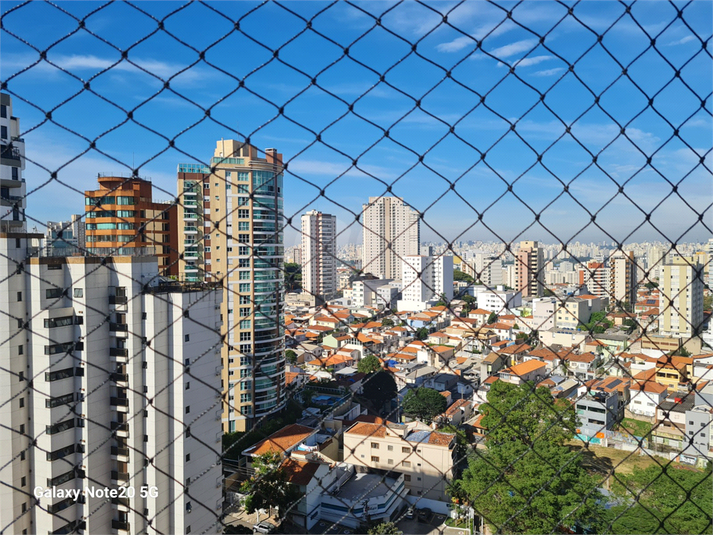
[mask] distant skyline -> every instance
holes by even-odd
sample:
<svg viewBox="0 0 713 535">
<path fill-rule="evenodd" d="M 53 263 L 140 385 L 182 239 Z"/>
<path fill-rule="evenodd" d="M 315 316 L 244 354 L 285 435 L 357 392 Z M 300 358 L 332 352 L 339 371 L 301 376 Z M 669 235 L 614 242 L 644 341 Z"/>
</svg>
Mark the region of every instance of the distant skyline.
<svg viewBox="0 0 713 535">
<path fill-rule="evenodd" d="M 176 165 L 209 160 L 217 139 L 247 137 L 261 150 L 273 146 L 286 156 L 285 211 L 294 228 L 286 232 L 285 246 L 299 244 L 299 216 L 311 208 L 336 215 L 340 244 L 361 241 L 361 228 L 353 219 L 369 197 L 392 193 L 426 214 L 421 241 L 484 240 L 563 242 L 707 241 L 711 234 L 711 148 L 713 144 L 711 39 L 712 2 L 674 3 L 684 8 L 682 21 L 668 2 L 634 3 L 629 16 L 622 4 L 611 2 L 573 2 L 573 17 L 555 1 L 498 4 L 438 2 L 425 7 L 415 3 L 365 2 L 354 3 L 295 2 L 263 5 L 248 2 L 195 4 L 144 1 L 136 6 L 158 19 L 177 9 L 164 26 L 189 47 L 162 31 L 142 40 L 156 29 L 156 21 L 125 3 L 59 2 L 61 8 L 86 20 L 87 29 L 128 52 L 129 64 L 118 51 L 82 30 L 70 35 L 78 23 L 48 3 L 3 2 L 3 44 L 0 50 L 0 78 L 7 83 L 27 146 L 27 170 L 29 227 L 83 212 L 83 190 L 96 188 L 96 173 L 129 173 L 132 166 L 154 182 L 156 200 L 169 200 L 176 192 Z M 40 58 L 22 39 L 43 50 L 59 40 L 46 59 L 72 73 L 77 79 L 42 61 L 17 76 Z M 590 223 L 591 217 L 577 202 L 590 210 L 610 237 Z M 234 21 L 242 16 L 240 30 L 271 50 L 234 31 Z M 95 141 L 103 156 L 70 130 Z M 87 80 L 100 97 L 81 90 Z M 133 121 L 127 121 L 126 113 L 109 102 L 133 111 Z M 647 212 L 656 207 L 649 223 L 637 205 Z M 310 31 L 299 17 L 314 18 Z M 48 110 L 61 127 L 45 120 Z M 50 172 L 58 170 L 58 182 L 50 180 Z M 195 51 L 208 49 L 203 62 Z M 606 33 L 600 45 L 594 32 Z M 648 47 L 655 36 L 658 52 Z M 210 119 L 200 107 L 211 107 Z M 679 187 L 674 195 L 667 180 Z M 169 90 L 160 79 L 171 79 Z M 474 209 L 485 214 L 481 223 Z"/>
</svg>

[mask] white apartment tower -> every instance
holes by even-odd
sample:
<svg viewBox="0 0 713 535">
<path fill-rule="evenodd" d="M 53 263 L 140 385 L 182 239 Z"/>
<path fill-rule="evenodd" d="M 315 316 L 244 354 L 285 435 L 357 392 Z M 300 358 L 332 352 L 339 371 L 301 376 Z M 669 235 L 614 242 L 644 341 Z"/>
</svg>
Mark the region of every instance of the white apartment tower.
<svg viewBox="0 0 713 535">
<path fill-rule="evenodd" d="M 678 258 L 661 266 L 660 305 L 661 315 L 659 321 L 659 330 L 661 334 L 681 338 L 690 338 L 699 335 L 702 329 L 704 320 L 703 305 L 703 292 L 704 288 L 703 273 L 703 266 L 697 263 L 693 264 L 683 258 Z"/>
<path fill-rule="evenodd" d="M 283 177 L 282 155 L 274 149 L 266 149 L 262 158 L 256 147 L 236 140 L 218 140 L 209 166 L 200 164 L 179 164 L 178 171 L 179 210 L 178 215 L 178 242 L 181 255 L 179 278 L 189 280 L 222 281 L 224 292 L 221 313 L 225 320 L 223 332 L 227 334 L 222 353 L 222 386 L 228 394 L 223 417 L 224 432 L 247 431 L 255 421 L 283 409 L 286 403 L 285 393 L 284 318 L 282 311 L 284 300 L 283 265 L 284 256 Z"/>
<path fill-rule="evenodd" d="M 636 267 L 633 250 L 627 253 L 621 251 L 617 251 L 610 257 L 610 303 L 614 304 L 618 301 L 622 302 L 628 302 L 632 307 L 636 302 L 636 292 L 637 288 L 636 271 Z"/>
<path fill-rule="evenodd" d="M 25 148 L 24 141 L 20 136 L 20 128 L 19 119 L 13 116 L 12 99 L 8 94 L 0 93 L 0 230 L 7 232 L 19 232 L 25 229 L 26 188 L 23 173 L 25 166 Z"/>
<path fill-rule="evenodd" d="M 301 243 L 302 277 L 303 291 L 312 296 L 317 304 L 322 304 L 337 291 L 336 216 L 312 210 L 301 216 L 301 230 L 302 234 Z"/>
<path fill-rule="evenodd" d="M 398 311 L 412 311 L 423 310 L 429 307 L 431 302 L 438 301 L 443 295 L 449 302 L 453 297 L 453 257 L 444 255 L 436 257 L 432 256 L 409 255 L 403 258 L 401 278 L 402 282 L 402 299 L 398 301 Z"/>
<path fill-rule="evenodd" d="M 383 279 L 398 279 L 401 275 L 401 268 L 402 260 L 406 255 L 419 255 L 420 235 L 420 225 L 419 212 L 409 206 L 400 197 L 369 197 L 369 204 L 363 205 L 363 229 L 362 270 Z"/>
<path fill-rule="evenodd" d="M 14 533 L 117 533 L 220 532 L 215 522 L 222 509 L 221 471 L 220 324 L 221 292 L 207 288 L 191 290 L 177 283 L 160 283 L 156 257 L 124 257 L 45 256 L 38 246 L 42 235 L 4 231 L 0 235 L 0 325 L 1 386 L 5 403 L 0 411 L 0 478 L 11 485 L 0 486 L 0 525 Z M 37 488 L 66 490 L 134 488 L 137 493 L 109 499 L 85 493 L 79 500 L 62 496 L 33 498 Z"/>
</svg>

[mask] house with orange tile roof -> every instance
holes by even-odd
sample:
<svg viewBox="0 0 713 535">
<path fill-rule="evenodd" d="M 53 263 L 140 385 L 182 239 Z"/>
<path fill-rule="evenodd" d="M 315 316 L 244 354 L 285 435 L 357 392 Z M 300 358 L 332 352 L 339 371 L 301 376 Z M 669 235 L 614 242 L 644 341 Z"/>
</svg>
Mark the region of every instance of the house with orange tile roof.
<svg viewBox="0 0 713 535">
<path fill-rule="evenodd" d="M 560 369 L 567 375 L 571 376 L 583 381 L 594 379 L 597 373 L 597 368 L 601 366 L 603 362 L 602 356 L 591 352 L 586 353 L 580 354 L 572 353 L 565 356 L 561 359 Z"/>
<path fill-rule="evenodd" d="M 641 381 L 637 380 L 632 380 L 630 388 L 630 400 L 627 407 L 628 411 L 637 416 L 642 416 L 648 418 L 655 418 L 656 414 L 656 410 L 660 403 L 666 399 L 669 391 L 668 387 L 652 380 Z"/>
<path fill-rule="evenodd" d="M 501 341 L 506 340 L 514 340 L 514 335 L 512 326 L 502 323 L 497 322 L 493 324 L 487 325 L 487 328 L 495 333 Z"/>
<path fill-rule="evenodd" d="M 437 418 L 444 423 L 456 426 L 460 425 L 471 418 L 473 414 L 473 405 L 472 401 L 465 399 L 458 399 L 449 405 L 445 412 Z"/>
<path fill-rule="evenodd" d="M 537 360 L 530 360 L 519 364 L 514 365 L 499 372 L 498 376 L 503 381 L 518 385 L 528 381 L 532 381 L 538 383 L 548 374 L 544 363 Z"/>
<path fill-rule="evenodd" d="M 292 424 L 283 428 L 266 438 L 243 450 L 242 455 L 252 458 L 271 452 L 279 453 L 284 457 L 289 456 L 290 452 L 308 438 L 318 433 L 318 429 L 308 427 L 297 424 Z"/>
<path fill-rule="evenodd" d="M 576 409 L 580 422 L 578 433 L 586 437 L 602 438 L 606 431 L 612 430 L 614 426 L 620 422 L 624 416 L 624 411 L 630 400 L 630 379 L 609 376 L 588 381 L 578 389 Z"/>
</svg>

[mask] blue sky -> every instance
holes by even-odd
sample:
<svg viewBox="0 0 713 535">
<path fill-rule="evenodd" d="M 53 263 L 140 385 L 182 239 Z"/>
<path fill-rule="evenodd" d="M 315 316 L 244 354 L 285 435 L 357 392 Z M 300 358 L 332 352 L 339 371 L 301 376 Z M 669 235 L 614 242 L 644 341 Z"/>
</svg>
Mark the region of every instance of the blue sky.
<svg viewBox="0 0 713 535">
<path fill-rule="evenodd" d="M 48 170 L 28 164 L 28 215 L 40 221 L 64 218 L 83 209 L 81 190 L 94 188 L 97 173 L 126 172 L 134 166 L 154 181 L 156 199 L 169 199 L 175 192 L 176 164 L 210 159 L 216 139 L 247 136 L 260 148 L 276 147 L 289 162 L 285 185 L 285 211 L 289 217 L 313 208 L 338 215 L 342 242 L 362 240 L 353 215 L 369 197 L 384 194 L 387 187 L 426 214 L 423 240 L 493 239 L 490 229 L 503 239 L 597 241 L 610 238 L 589 222 L 596 211 L 596 221 L 614 240 L 628 240 L 707 240 L 711 226 L 712 119 L 711 2 L 675 3 L 683 17 L 668 2 L 636 2 L 627 14 L 625 4 L 612 2 L 434 3 L 353 2 L 209 3 L 140 2 L 136 3 L 65 2 L 20 4 L 2 1 L 1 79 L 7 81 L 26 140 L 28 158 L 57 173 L 61 183 L 51 181 Z M 287 232 L 286 245 L 296 244 L 297 232 Z M 637 206 L 653 213 L 649 224 Z M 83 138 L 96 141 L 97 152 Z M 87 18 L 82 30 L 75 19 Z M 45 62 L 37 51 L 48 49 Z M 678 185 L 678 197 L 667 181 Z M 44 120 L 49 109 L 54 123 Z"/>
</svg>

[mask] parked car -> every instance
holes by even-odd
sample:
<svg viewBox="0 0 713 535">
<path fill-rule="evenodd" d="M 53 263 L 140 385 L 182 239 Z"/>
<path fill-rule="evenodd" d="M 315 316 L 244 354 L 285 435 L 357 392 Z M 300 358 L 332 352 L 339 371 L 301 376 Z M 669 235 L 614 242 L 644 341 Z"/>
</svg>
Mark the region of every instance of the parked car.
<svg viewBox="0 0 713 535">
<path fill-rule="evenodd" d="M 253 533 L 270 534 L 275 531 L 277 527 L 272 523 L 267 521 L 263 521 L 253 526 Z"/>
</svg>

